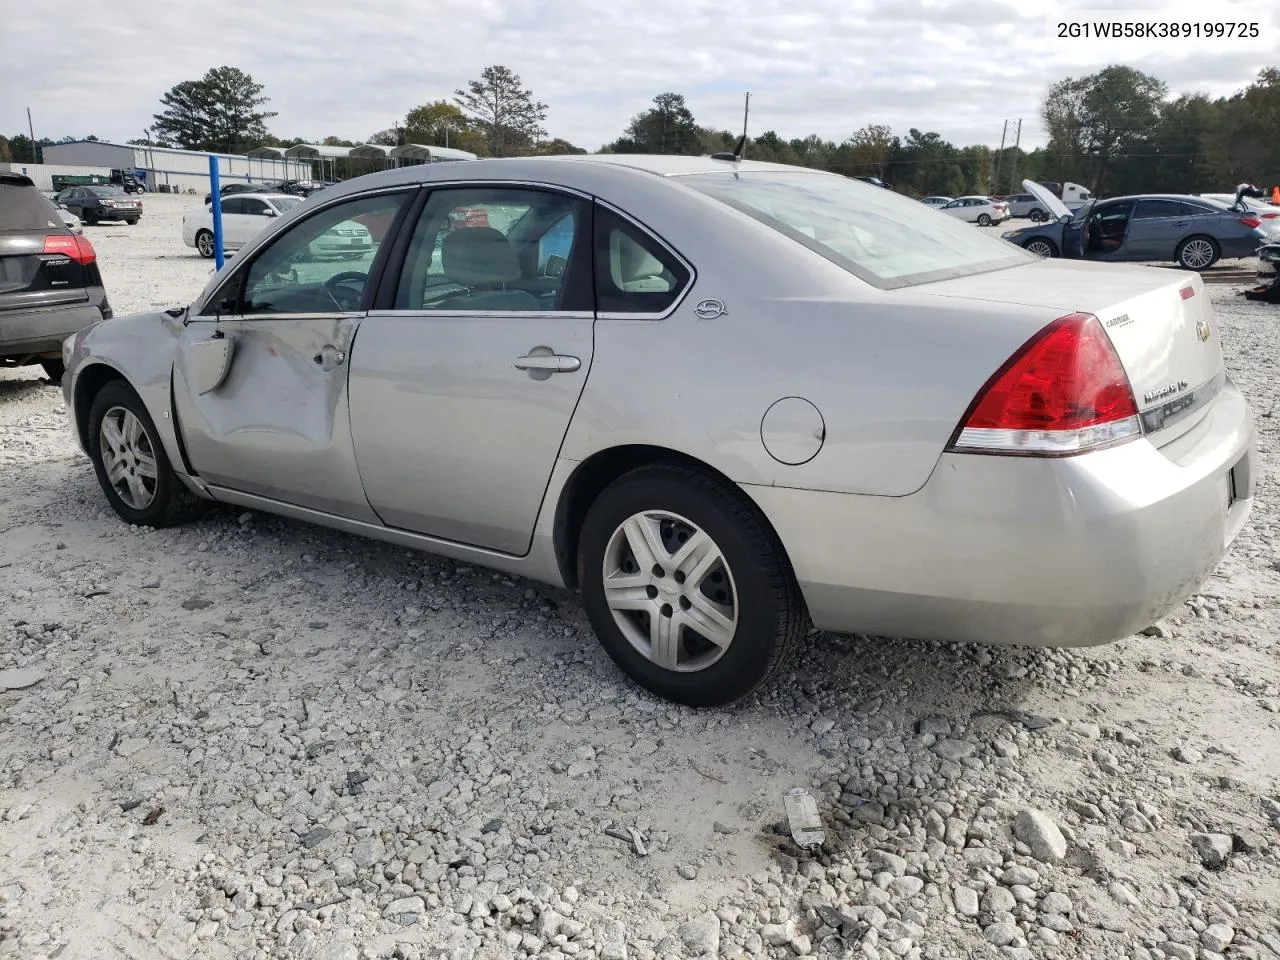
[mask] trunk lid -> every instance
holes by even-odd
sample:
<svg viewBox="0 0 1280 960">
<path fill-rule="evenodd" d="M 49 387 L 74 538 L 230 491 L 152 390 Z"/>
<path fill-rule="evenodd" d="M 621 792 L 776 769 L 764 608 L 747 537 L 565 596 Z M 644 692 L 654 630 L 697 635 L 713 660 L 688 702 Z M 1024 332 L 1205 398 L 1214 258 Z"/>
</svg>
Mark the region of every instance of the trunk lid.
<svg viewBox="0 0 1280 960">
<path fill-rule="evenodd" d="M 1046 321 L 1077 311 L 1096 315 L 1112 342 L 1127 373 L 1148 434 L 1156 444 L 1171 442 L 1200 420 L 1208 402 L 1223 385 L 1224 361 L 1212 305 L 1200 275 L 1170 268 L 1095 264 L 1056 260 L 931 284 L 917 289 L 934 295 L 1046 309 Z"/>
<path fill-rule="evenodd" d="M 71 236 L 53 202 L 42 196 L 28 177 L 11 174 L 0 175 L 0 311 L 24 310 L 87 301 L 85 268 L 65 253 L 46 253 L 46 236 Z"/>
</svg>

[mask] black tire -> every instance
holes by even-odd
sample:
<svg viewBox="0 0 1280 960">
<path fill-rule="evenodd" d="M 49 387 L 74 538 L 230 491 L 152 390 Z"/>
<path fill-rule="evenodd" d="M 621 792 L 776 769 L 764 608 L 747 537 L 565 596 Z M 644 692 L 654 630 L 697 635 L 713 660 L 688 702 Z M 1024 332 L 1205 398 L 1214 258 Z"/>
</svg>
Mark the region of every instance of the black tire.
<svg viewBox="0 0 1280 960">
<path fill-rule="evenodd" d="M 198 252 L 203 258 L 210 259 L 215 256 L 214 236 L 212 232 L 203 229 L 198 231 L 195 237 L 195 245 Z"/>
<path fill-rule="evenodd" d="M 986 227 L 992 225 L 992 219 L 990 215 L 982 212 L 977 218 L 978 225 Z"/>
<path fill-rule="evenodd" d="M 137 218 L 131 218 L 126 220 L 126 223 L 130 226 L 136 225 L 140 220 Z"/>
<path fill-rule="evenodd" d="M 1050 240 L 1044 237 L 1034 237 L 1027 240 L 1022 246 L 1029 251 L 1048 258 L 1055 258 L 1059 256 L 1059 251 L 1056 245 Z M 1047 252 L 1043 252 L 1039 247 L 1043 247 Z"/>
<path fill-rule="evenodd" d="M 177 525 L 196 519 L 207 510 L 209 503 L 192 493 L 174 473 L 153 421 L 139 396 L 121 380 L 112 380 L 102 387 L 91 403 L 87 424 L 87 448 L 99 482 L 110 505 L 121 518 L 130 524 L 159 528 Z M 144 509 L 136 509 L 124 501 L 108 479 L 101 449 L 101 429 L 103 420 L 113 408 L 123 408 L 137 417 L 141 424 L 156 465 L 155 495 Z"/>
<path fill-rule="evenodd" d="M 625 474 L 603 491 L 589 509 L 581 531 L 578 564 L 585 609 L 600 642 L 617 665 L 637 684 L 663 699 L 695 707 L 720 706 L 744 698 L 778 671 L 809 628 L 808 614 L 784 549 L 758 509 L 736 488 L 701 470 L 675 464 L 654 464 Z M 695 672 L 681 672 L 660 667 L 634 646 L 619 627 L 605 597 L 603 565 L 611 536 L 628 518 L 643 511 L 666 511 L 687 519 L 707 533 L 721 551 L 731 575 L 738 619 L 734 635 L 718 660 Z"/>
<path fill-rule="evenodd" d="M 1179 243 L 1175 255 L 1176 261 L 1182 268 L 1199 272 L 1213 266 L 1221 256 L 1220 248 L 1217 242 L 1211 237 L 1203 235 L 1195 235 L 1185 239 Z M 1206 242 L 1211 252 L 1208 262 L 1201 262 L 1198 258 L 1188 263 L 1188 256 L 1190 252 L 1203 250 Z"/>
<path fill-rule="evenodd" d="M 1028 217 L 1034 222 L 1040 222 L 1047 219 L 1047 213 L 1038 207 L 1035 207 L 1029 212 Z"/>
<path fill-rule="evenodd" d="M 99 219 L 96 213 L 86 209 L 81 215 L 84 224 L 88 226 L 93 226 L 99 224 Z"/>
<path fill-rule="evenodd" d="M 64 364 L 61 359 L 40 360 L 40 365 L 50 380 L 55 384 L 60 384 L 65 371 Z"/>
</svg>

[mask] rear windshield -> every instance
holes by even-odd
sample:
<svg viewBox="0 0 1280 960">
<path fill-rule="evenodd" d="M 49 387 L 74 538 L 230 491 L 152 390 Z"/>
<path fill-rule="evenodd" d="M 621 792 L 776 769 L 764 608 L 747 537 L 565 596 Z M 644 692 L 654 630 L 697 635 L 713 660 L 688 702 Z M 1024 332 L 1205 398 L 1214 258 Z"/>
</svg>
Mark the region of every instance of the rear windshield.
<svg viewBox="0 0 1280 960">
<path fill-rule="evenodd" d="M 19 231 L 43 231 L 53 228 L 61 228 L 63 224 L 53 203 L 45 197 L 33 186 L 0 182 L 0 231 L 10 232 Z"/>
<path fill-rule="evenodd" d="M 1008 242 L 985 233 L 981 229 L 885 189 L 832 174 L 802 172 L 743 172 L 687 175 L 679 178 L 680 182 L 725 203 L 802 244 L 869 283 L 882 288 L 895 288 L 974 274 L 1032 262 L 1036 258 Z"/>
<path fill-rule="evenodd" d="M 104 185 L 93 185 L 85 188 L 90 192 L 100 197 L 119 196 L 125 195 L 125 191 L 121 187 Z"/>
</svg>

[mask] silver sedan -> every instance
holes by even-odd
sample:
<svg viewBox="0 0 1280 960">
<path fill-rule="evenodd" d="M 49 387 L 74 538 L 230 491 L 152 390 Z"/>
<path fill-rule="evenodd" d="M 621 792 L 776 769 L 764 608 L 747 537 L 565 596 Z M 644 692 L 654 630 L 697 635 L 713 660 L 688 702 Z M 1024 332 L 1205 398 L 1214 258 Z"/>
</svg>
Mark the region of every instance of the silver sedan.
<svg viewBox="0 0 1280 960">
<path fill-rule="evenodd" d="M 598 639 L 626 674 L 658 696 L 700 706 L 743 697 L 778 669 L 808 629 L 1038 646 L 1107 643 L 1153 622 L 1200 585 L 1248 517 L 1254 489 L 1254 425 L 1247 402 L 1226 375 L 1217 326 L 1201 278 L 1152 268 L 1045 260 L 890 191 L 818 171 L 722 158 L 592 156 L 424 165 L 358 178 L 307 199 L 249 242 L 188 306 L 99 322 L 66 341 L 64 391 L 72 426 L 113 509 L 130 524 L 162 526 L 194 519 L 210 501 L 286 515 L 579 590 Z M 373 243 L 362 259 L 319 263 L 305 252 L 336 223 L 363 224 Z"/>
</svg>

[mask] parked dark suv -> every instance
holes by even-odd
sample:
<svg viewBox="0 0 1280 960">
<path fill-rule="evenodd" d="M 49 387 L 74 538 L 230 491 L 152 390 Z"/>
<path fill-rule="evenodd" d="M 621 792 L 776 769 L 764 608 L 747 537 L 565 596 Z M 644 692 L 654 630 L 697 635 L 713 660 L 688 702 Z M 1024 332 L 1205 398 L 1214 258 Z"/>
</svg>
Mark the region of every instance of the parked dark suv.
<svg viewBox="0 0 1280 960">
<path fill-rule="evenodd" d="M 67 229 L 55 205 L 38 191 L 30 177 L 0 172 L 0 367 L 40 364 L 51 379 L 58 383 L 63 373 L 62 340 L 83 328 L 112 315 L 90 240 Z"/>
</svg>

